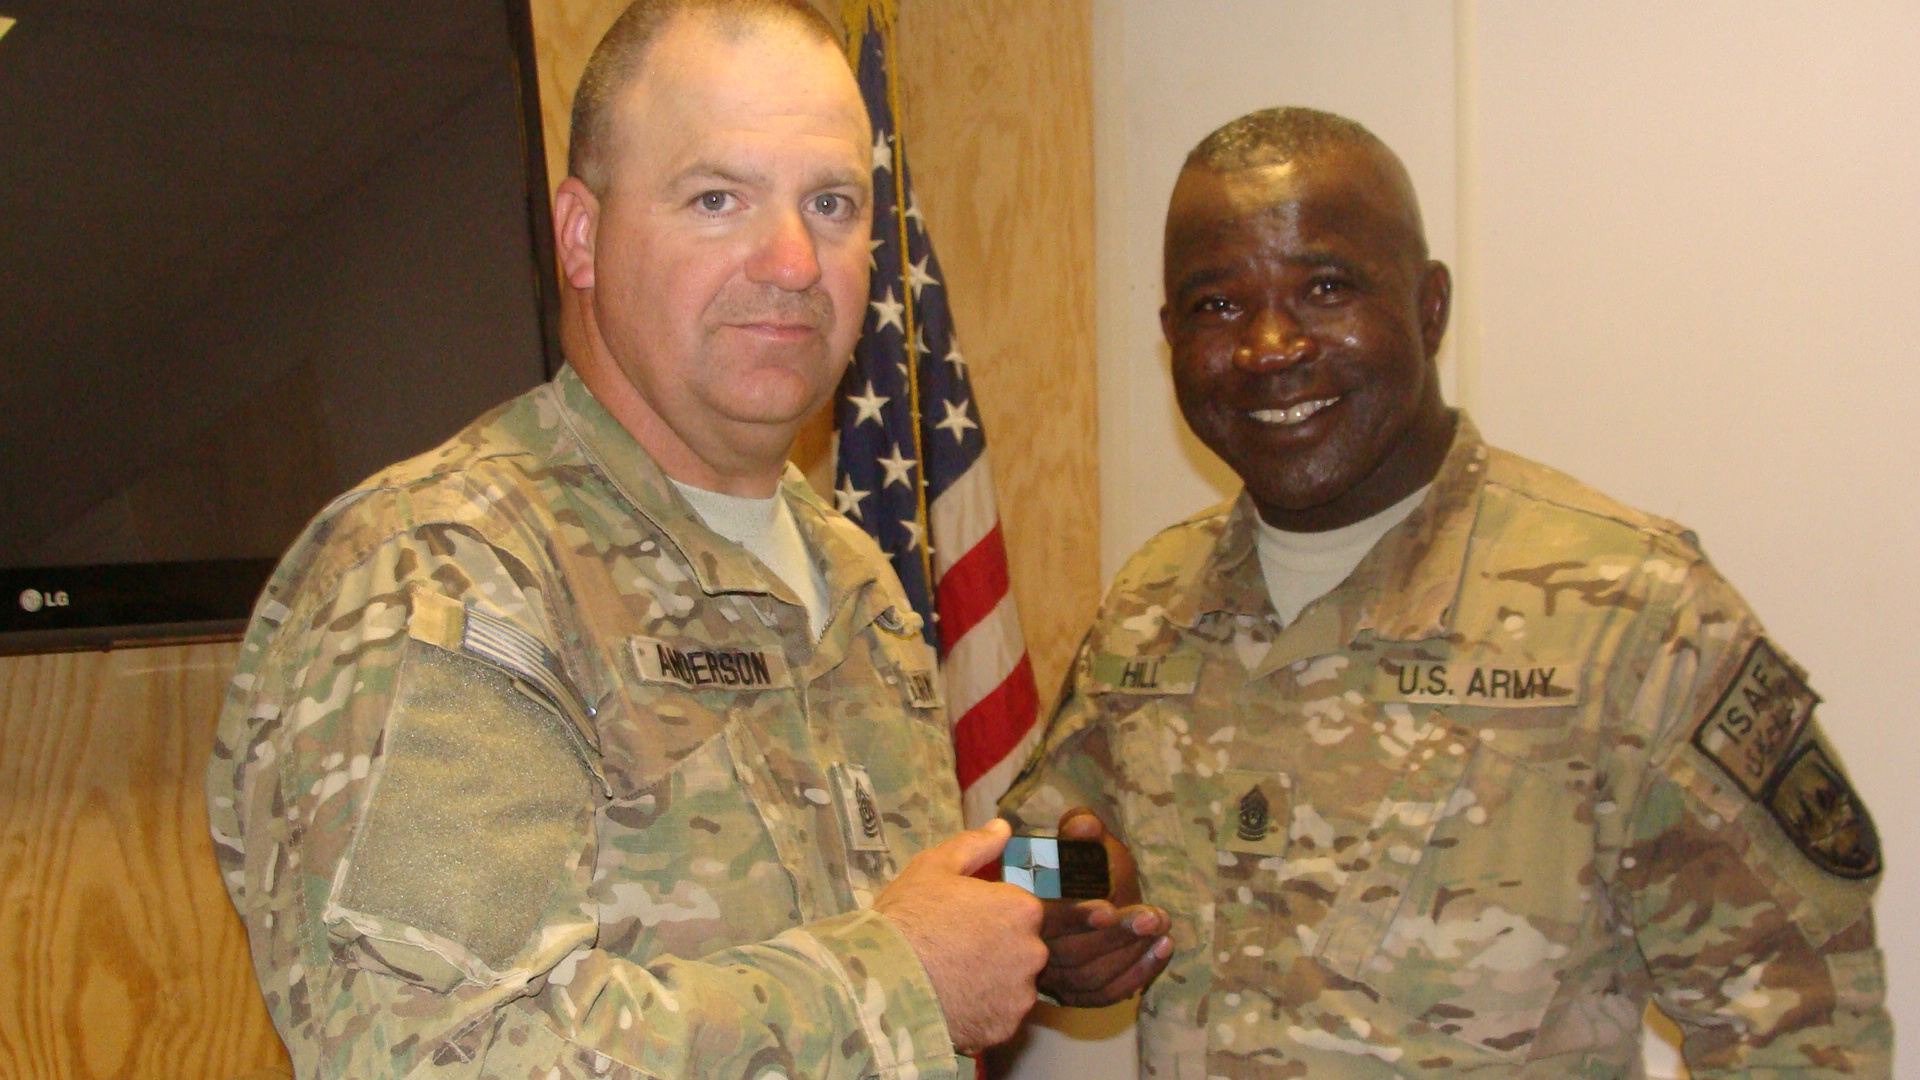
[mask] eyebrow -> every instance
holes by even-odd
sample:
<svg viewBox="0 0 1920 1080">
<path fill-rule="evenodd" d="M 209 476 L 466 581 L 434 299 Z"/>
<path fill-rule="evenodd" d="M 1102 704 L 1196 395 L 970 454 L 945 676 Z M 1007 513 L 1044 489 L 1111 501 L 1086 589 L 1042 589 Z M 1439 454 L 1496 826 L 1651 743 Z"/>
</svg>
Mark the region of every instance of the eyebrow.
<svg viewBox="0 0 1920 1080">
<path fill-rule="evenodd" d="M 1237 272 L 1232 262 L 1201 267 L 1185 275 L 1176 282 L 1174 295 L 1183 297 L 1193 291 L 1232 277 Z M 1288 264 L 1313 268 L 1329 268 L 1339 270 L 1356 277 L 1369 277 L 1364 266 L 1347 257 L 1329 252 L 1311 252 L 1304 255 L 1285 259 Z"/>
<path fill-rule="evenodd" d="M 676 175 L 673 180 L 673 186 L 677 188 L 687 184 L 713 180 L 743 186 L 756 186 L 766 183 L 765 175 L 756 172 L 743 170 L 713 161 L 701 160 L 693 163 Z"/>
<path fill-rule="evenodd" d="M 823 182 L 815 186 L 821 188 L 856 187 L 871 191 L 871 171 L 829 169 L 822 177 Z"/>
<path fill-rule="evenodd" d="M 764 173 L 707 160 L 693 162 L 673 178 L 672 187 L 677 189 L 692 184 L 714 181 L 745 187 L 767 186 L 771 182 Z M 865 173 L 858 170 L 833 168 L 825 171 L 815 183 L 809 185 L 810 190 L 844 187 L 856 187 L 870 191 L 870 184 Z"/>
<path fill-rule="evenodd" d="M 1367 266 L 1351 258 L 1329 252 L 1314 252 L 1289 261 L 1299 264 L 1317 268 L 1323 267 L 1340 270 L 1357 277 L 1368 276 Z"/>
<path fill-rule="evenodd" d="M 1175 284 L 1174 295 L 1183 297 L 1193 291 L 1229 277 L 1232 273 L 1228 268 L 1217 266 L 1210 266 L 1188 273 Z"/>
</svg>

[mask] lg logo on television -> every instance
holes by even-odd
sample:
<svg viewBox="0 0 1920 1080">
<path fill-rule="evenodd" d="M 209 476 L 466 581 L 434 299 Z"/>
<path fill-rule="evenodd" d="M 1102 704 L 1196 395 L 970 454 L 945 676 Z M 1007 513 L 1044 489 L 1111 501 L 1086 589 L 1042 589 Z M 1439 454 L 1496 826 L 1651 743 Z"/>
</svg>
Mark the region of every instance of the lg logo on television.
<svg viewBox="0 0 1920 1080">
<path fill-rule="evenodd" d="M 56 591 L 45 593 L 29 587 L 19 595 L 18 601 L 20 608 L 29 613 L 35 613 L 47 607 L 70 607 L 70 598 L 66 591 Z"/>
</svg>

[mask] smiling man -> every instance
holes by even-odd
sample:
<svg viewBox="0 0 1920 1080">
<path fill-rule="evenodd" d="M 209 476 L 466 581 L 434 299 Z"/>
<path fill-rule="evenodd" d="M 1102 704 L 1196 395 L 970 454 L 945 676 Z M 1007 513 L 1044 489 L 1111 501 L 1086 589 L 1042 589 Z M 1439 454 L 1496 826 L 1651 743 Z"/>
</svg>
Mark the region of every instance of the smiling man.
<svg viewBox="0 0 1920 1080">
<path fill-rule="evenodd" d="M 1008 816 L 1035 826 L 1086 805 L 1133 849 L 1143 898 L 1173 914 L 1174 959 L 1141 1003 L 1142 1062 L 1156 1076 L 1368 1078 L 1638 1076 L 1642 1015 L 1650 1000 L 1680 1024 L 1693 1075 L 1887 1076 L 1890 1033 L 1869 903 L 1882 866 L 1873 826 L 1812 714 L 1819 698 L 1685 531 L 1483 442 L 1467 417 L 1444 406 L 1434 363 L 1449 314 L 1449 272 L 1428 256 L 1413 188 L 1399 159 L 1357 123 L 1306 109 L 1255 112 L 1207 136 L 1186 160 L 1167 214 L 1163 321 L 1179 404 L 1192 430 L 1243 478 L 1241 496 L 1159 534 L 1123 568 L 1076 664 L 1040 751 L 1002 804 Z"/>
<path fill-rule="evenodd" d="M 801 422 L 829 400 L 866 310 L 872 141 L 860 95 L 831 28 L 800 0 L 642 0 L 622 16 L 592 57 L 576 103 L 570 173 L 555 197 L 555 230 L 565 284 L 567 368 L 552 382 L 482 417 L 438 449 L 381 473 L 330 505 L 289 552 L 259 603 L 224 713 L 209 777 L 215 843 L 274 1019 L 301 1078 L 945 1077 L 970 1071 L 960 1057 L 1008 1036 L 1031 1003 L 1046 954 L 1040 901 L 1013 887 L 968 877 L 1005 844 L 1005 823 L 964 833 L 935 662 L 897 580 L 868 536 L 819 502 L 785 459 Z"/>
</svg>

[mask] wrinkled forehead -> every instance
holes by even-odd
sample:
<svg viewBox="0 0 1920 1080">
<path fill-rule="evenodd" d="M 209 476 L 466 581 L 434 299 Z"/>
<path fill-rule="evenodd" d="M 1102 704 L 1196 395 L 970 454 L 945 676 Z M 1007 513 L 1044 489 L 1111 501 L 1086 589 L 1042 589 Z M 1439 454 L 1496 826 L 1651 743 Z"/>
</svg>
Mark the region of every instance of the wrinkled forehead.
<svg viewBox="0 0 1920 1080">
<path fill-rule="evenodd" d="M 1309 238 L 1352 245 L 1360 252 L 1376 258 L 1424 257 L 1425 247 L 1417 202 L 1403 168 L 1391 156 L 1354 148 L 1339 148 L 1312 156 L 1286 159 L 1225 171 L 1192 166 L 1181 173 L 1170 202 L 1165 235 L 1165 255 L 1169 266 L 1199 250 L 1238 244 L 1257 244 L 1284 236 L 1294 241 Z"/>
<path fill-rule="evenodd" d="M 680 138 L 729 131 L 790 135 L 845 142 L 870 158 L 871 142 L 866 111 L 857 85 L 841 50 L 780 22 L 764 22 L 743 28 L 724 28 L 696 14 L 681 13 L 648 52 L 644 68 L 623 93 L 617 110 L 621 141 L 642 149 L 658 150 Z"/>
</svg>

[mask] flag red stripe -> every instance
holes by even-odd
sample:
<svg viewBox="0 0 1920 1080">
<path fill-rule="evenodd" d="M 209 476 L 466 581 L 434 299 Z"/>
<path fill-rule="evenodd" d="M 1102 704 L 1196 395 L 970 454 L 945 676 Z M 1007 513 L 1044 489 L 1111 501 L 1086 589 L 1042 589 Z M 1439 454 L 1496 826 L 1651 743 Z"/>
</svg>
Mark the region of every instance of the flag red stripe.
<svg viewBox="0 0 1920 1080">
<path fill-rule="evenodd" d="M 1037 687 L 1028 657 L 1023 653 L 1016 666 L 996 688 L 959 719 L 953 731 L 959 785 L 964 790 L 1018 745 L 1022 737 L 1033 722 L 1039 706 Z"/>
<path fill-rule="evenodd" d="M 996 522 L 986 535 L 948 569 L 938 582 L 936 603 L 940 616 L 939 628 L 943 647 L 949 649 L 992 611 L 1010 591 L 1006 553 L 1000 525 Z"/>
</svg>

